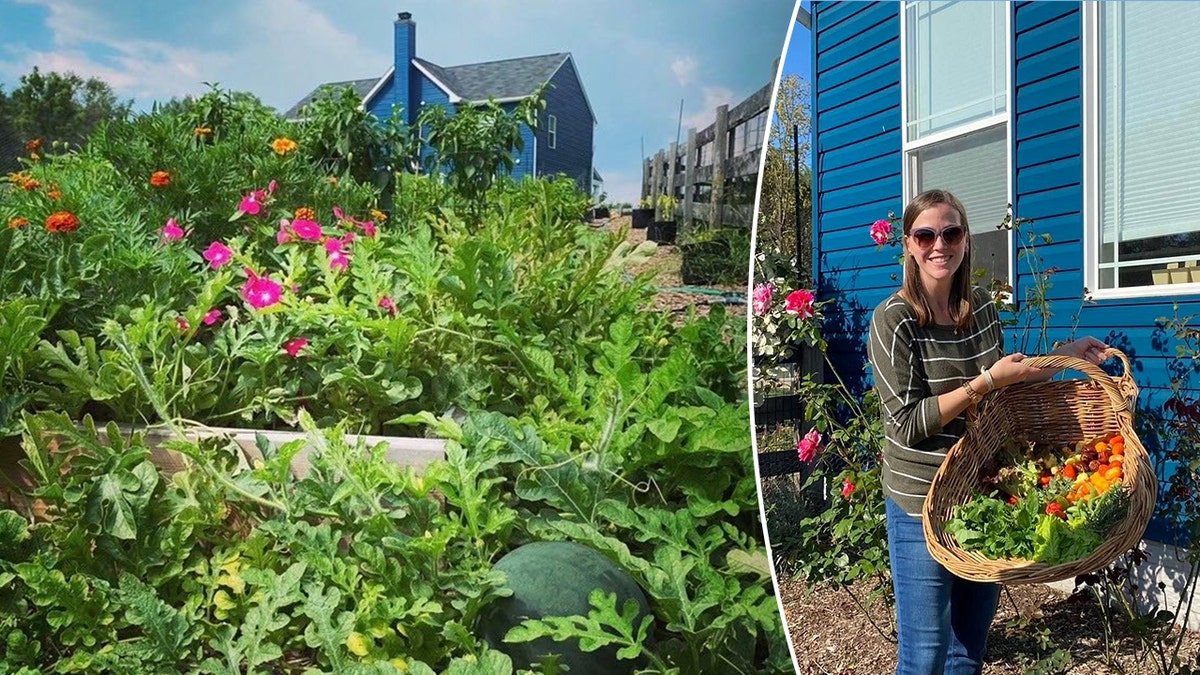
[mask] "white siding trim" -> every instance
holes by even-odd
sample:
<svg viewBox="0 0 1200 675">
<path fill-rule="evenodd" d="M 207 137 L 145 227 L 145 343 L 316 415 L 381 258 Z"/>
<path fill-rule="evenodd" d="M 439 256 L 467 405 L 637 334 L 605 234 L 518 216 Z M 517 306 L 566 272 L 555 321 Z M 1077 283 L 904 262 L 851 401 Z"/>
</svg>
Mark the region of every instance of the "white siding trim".
<svg viewBox="0 0 1200 675">
<path fill-rule="evenodd" d="M 411 64 L 415 67 L 440 89 L 448 95 L 450 103 L 458 103 L 462 101 L 462 97 L 449 88 L 446 84 L 441 81 L 435 76 L 417 60 L 413 60 Z"/>
<path fill-rule="evenodd" d="M 376 83 L 373 87 L 364 97 L 360 103 L 359 110 L 365 110 L 368 103 L 392 78 L 395 68 L 393 64 L 387 71 Z M 407 107 L 407 95 L 404 96 L 405 104 Z"/>
</svg>

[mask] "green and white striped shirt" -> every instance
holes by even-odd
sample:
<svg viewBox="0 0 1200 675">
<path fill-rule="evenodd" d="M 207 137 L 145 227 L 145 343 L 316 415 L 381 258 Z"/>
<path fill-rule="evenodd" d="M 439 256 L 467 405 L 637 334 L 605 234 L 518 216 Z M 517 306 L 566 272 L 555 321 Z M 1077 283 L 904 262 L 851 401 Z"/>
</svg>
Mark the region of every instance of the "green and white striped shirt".
<svg viewBox="0 0 1200 675">
<path fill-rule="evenodd" d="M 883 423 L 886 439 L 883 451 L 882 481 L 886 492 L 909 515 L 919 516 L 932 480 L 950 448 L 965 432 L 965 415 L 960 415 L 943 428 L 937 397 L 957 388 L 1003 357 L 1003 334 L 992 298 L 987 291 L 976 287 L 972 289 L 974 303 L 973 328 L 960 332 L 953 326 L 930 324 L 920 328 L 913 307 L 896 292 L 874 309 L 870 325 L 868 354 L 883 409 Z"/>
</svg>

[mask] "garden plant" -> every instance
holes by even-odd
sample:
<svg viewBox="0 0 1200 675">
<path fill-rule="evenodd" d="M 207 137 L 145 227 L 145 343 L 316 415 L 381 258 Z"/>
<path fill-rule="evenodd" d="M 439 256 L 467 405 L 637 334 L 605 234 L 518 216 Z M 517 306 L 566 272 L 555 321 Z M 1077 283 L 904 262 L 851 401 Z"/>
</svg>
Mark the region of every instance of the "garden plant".
<svg viewBox="0 0 1200 675">
<path fill-rule="evenodd" d="M 354 97 L 333 91 L 297 126 L 246 97 L 215 89 L 198 99 L 101 127 L 82 146 L 46 146 L 0 187 L 0 427 L 5 453 L 24 452 L 19 480 L 3 486 L 11 500 L 0 512 L 0 672 L 15 673 L 487 673 L 562 671 L 555 655 L 526 665 L 482 637 L 490 607 L 512 592 L 494 562 L 529 541 L 571 541 L 590 547 L 618 565 L 644 591 L 653 615 L 642 619 L 610 594 L 593 593 L 588 615 L 526 621 L 504 638 L 514 645 L 548 636 L 565 651 L 614 647 L 629 671 L 671 673 L 791 672 L 760 531 L 745 392 L 745 336 L 720 307 L 677 325 L 651 308 L 652 280 L 627 271 L 654 250 L 581 222 L 590 200 L 565 179 L 510 180 L 504 169 L 518 139 L 508 132 L 538 110 L 536 99 L 510 113 L 493 104 L 451 115 L 430 112 L 411 128 L 359 114 Z M 274 447 L 260 436 L 261 461 L 240 470 L 236 446 L 217 440 L 173 441 L 189 468 L 172 475 L 157 470 L 143 434 L 122 435 L 115 423 L 302 430 L 308 439 Z M 444 438 L 447 456 L 419 475 L 357 439 L 363 433 Z M 311 446 L 311 470 L 301 479 L 289 470 L 293 455 Z"/>
</svg>

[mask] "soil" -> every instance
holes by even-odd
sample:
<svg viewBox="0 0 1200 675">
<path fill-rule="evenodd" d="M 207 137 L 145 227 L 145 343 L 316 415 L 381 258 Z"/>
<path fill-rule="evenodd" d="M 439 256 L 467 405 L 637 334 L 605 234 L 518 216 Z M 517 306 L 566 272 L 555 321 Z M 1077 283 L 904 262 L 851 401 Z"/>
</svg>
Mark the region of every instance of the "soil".
<svg viewBox="0 0 1200 675">
<path fill-rule="evenodd" d="M 1127 637 L 1107 649 L 1101 608 L 1087 592 L 1069 595 L 1042 584 L 1006 586 L 1001 594 L 1000 606 L 990 634 L 983 675 L 1022 675 L 1026 673 L 1068 673 L 1072 675 L 1138 675 L 1162 672 L 1155 668 L 1127 626 L 1117 627 L 1117 634 Z M 895 672 L 896 647 L 892 638 L 880 635 L 892 633 L 892 614 L 881 601 L 863 611 L 847 591 L 817 587 L 809 595 L 803 582 L 780 575 L 778 588 L 800 675 L 887 675 Z M 1200 658 L 1200 633 L 1193 631 L 1186 633 L 1179 653 L 1184 663 L 1196 664 Z M 1036 663 L 1058 648 L 1069 650 L 1071 662 L 1059 668 L 1032 670 Z M 1038 637 L 1044 627 L 1056 646 L 1046 649 L 1039 646 Z M 860 598 L 866 597 L 866 587 L 850 589 Z"/>
<path fill-rule="evenodd" d="M 699 315 L 705 316 L 713 305 L 723 304 L 732 316 L 745 317 L 747 288 L 745 284 L 738 286 L 711 286 L 701 287 L 723 292 L 722 294 L 696 293 L 661 290 L 655 296 L 654 306 L 656 310 L 670 312 L 681 320 L 693 306 Z M 657 271 L 654 284 L 661 289 L 676 289 L 684 286 L 680 275 L 681 255 L 679 246 L 659 243 L 653 258 L 629 271 L 634 274 L 650 270 Z M 627 240 L 635 245 L 646 241 L 647 229 L 631 229 L 631 216 L 623 215 L 592 222 L 594 227 L 615 231 L 624 228 L 628 228 Z"/>
</svg>

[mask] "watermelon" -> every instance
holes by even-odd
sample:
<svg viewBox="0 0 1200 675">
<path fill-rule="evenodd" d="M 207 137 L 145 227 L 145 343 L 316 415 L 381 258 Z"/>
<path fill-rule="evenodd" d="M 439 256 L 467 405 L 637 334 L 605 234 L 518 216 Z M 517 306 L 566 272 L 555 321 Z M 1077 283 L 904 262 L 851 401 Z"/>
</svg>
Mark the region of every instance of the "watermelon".
<svg viewBox="0 0 1200 675">
<path fill-rule="evenodd" d="M 630 598 L 638 602 L 639 612 L 635 625 L 651 612 L 645 594 L 630 575 L 607 557 L 591 548 L 571 542 L 535 542 L 520 547 L 505 555 L 494 565 L 494 569 L 505 573 L 513 595 L 492 603 L 480 614 L 479 633 L 492 647 L 509 655 L 516 669 L 529 668 L 547 654 L 559 654 L 559 663 L 569 667 L 571 675 L 618 675 L 634 672 L 637 661 L 617 659 L 617 647 L 611 645 L 591 652 L 582 652 L 576 640 L 557 642 L 547 638 L 521 643 L 504 643 L 504 634 L 527 618 L 586 616 L 591 608 L 588 598 L 594 588 L 616 594 L 618 609 Z"/>
</svg>

